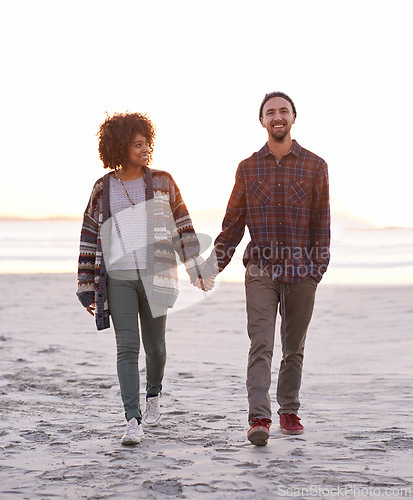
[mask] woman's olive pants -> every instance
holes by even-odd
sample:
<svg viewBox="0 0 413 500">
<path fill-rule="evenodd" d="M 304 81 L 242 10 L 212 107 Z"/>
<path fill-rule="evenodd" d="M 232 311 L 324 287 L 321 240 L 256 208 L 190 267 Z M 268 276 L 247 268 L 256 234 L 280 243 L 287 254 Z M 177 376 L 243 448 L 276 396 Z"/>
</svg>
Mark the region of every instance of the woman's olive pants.
<svg viewBox="0 0 413 500">
<path fill-rule="evenodd" d="M 116 336 L 117 352 L 117 369 L 122 399 L 127 421 L 134 417 L 141 420 L 140 397 L 140 383 L 138 361 L 140 346 L 139 319 L 140 319 L 142 341 L 146 357 L 146 388 L 147 394 L 155 395 L 161 392 L 166 358 L 165 330 L 166 322 L 166 307 L 156 306 L 162 310 L 153 315 L 154 303 L 150 307 L 145 295 L 143 286 L 139 271 L 111 271 L 108 277 L 108 295 L 109 307 Z"/>
</svg>

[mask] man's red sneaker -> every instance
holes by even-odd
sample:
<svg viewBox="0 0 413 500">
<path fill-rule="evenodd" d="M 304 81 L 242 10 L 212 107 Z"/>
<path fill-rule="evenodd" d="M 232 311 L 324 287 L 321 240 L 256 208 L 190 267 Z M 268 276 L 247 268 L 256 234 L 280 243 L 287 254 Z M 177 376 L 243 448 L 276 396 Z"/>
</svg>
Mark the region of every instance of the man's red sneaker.
<svg viewBox="0 0 413 500">
<path fill-rule="evenodd" d="M 263 446 L 267 445 L 270 432 L 270 427 L 272 422 L 271 419 L 263 418 L 264 419 L 253 418 L 251 427 L 248 431 L 247 436 L 248 440 L 253 444 L 259 446 Z"/>
<path fill-rule="evenodd" d="M 280 426 L 282 429 L 284 434 L 292 435 L 303 434 L 304 428 L 299 421 L 301 420 L 296 414 L 292 413 L 284 413 L 280 415 Z"/>
</svg>

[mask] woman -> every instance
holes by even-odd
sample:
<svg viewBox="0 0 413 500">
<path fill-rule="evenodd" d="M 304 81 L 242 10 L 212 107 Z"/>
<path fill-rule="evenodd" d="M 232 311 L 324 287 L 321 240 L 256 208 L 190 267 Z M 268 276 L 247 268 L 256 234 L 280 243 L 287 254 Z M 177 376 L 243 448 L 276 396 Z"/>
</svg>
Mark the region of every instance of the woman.
<svg viewBox="0 0 413 500">
<path fill-rule="evenodd" d="M 110 314 L 116 335 L 118 375 L 127 424 L 121 444 L 139 443 L 143 436 L 142 423 L 155 426 L 161 418 L 159 399 L 166 360 L 165 333 L 167 308 L 173 306 L 178 294 L 178 281 L 175 251 L 185 264 L 192 283 L 207 290 L 213 288 L 213 278 L 201 279 L 213 274 L 199 255 L 200 247 L 189 214 L 176 184 L 169 173 L 149 168 L 152 158 L 155 130 L 147 116 L 137 113 L 109 115 L 99 129 L 99 153 L 104 167 L 111 171 L 96 182 L 84 215 L 81 237 L 78 271 L 78 299 L 91 315 L 95 314 L 97 330 L 108 328 Z M 146 409 L 142 419 L 140 403 L 138 357 L 140 346 L 138 316 L 140 320 L 142 340 L 146 356 Z"/>
</svg>

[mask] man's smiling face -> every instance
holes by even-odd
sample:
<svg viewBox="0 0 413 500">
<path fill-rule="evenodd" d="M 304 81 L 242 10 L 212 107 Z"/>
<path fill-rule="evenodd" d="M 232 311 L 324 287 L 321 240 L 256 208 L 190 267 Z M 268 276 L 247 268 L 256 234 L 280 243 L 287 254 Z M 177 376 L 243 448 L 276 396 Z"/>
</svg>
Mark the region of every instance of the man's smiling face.
<svg viewBox="0 0 413 500">
<path fill-rule="evenodd" d="M 292 126 L 294 124 L 295 120 L 291 104 L 285 99 L 281 97 L 272 97 L 265 104 L 262 111 L 262 115 L 260 119 L 262 126 L 267 129 L 269 135 L 276 141 L 282 142 L 289 134 Z"/>
</svg>

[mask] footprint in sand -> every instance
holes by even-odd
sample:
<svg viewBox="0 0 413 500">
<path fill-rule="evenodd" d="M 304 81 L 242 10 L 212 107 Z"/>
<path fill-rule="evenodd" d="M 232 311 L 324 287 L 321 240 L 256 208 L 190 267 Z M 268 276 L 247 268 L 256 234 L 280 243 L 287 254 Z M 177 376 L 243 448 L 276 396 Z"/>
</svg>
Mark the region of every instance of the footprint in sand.
<svg viewBox="0 0 413 500">
<path fill-rule="evenodd" d="M 49 440 L 50 435 L 45 432 L 41 430 L 37 431 L 29 431 L 20 435 L 28 441 L 37 442 L 44 442 Z"/>
<path fill-rule="evenodd" d="M 389 441 L 385 443 L 387 447 L 391 448 L 392 449 L 403 449 L 412 450 L 413 448 L 413 437 L 399 436 L 395 436 L 397 437 L 392 437 Z"/>
<path fill-rule="evenodd" d="M 59 348 L 51 346 L 48 348 L 47 348 L 37 351 L 38 354 L 42 353 L 49 354 L 59 352 Z"/>
<path fill-rule="evenodd" d="M 235 461 L 235 459 L 228 457 L 217 456 L 213 456 L 212 458 L 211 456 L 211 460 L 224 463 L 225 462 L 231 462 Z"/>
<path fill-rule="evenodd" d="M 235 464 L 234 467 L 237 467 L 245 469 L 255 469 L 259 467 L 259 465 L 255 463 L 249 462 L 245 462 L 243 463 Z"/>
<path fill-rule="evenodd" d="M 183 490 L 181 483 L 175 479 L 169 479 L 165 480 L 153 481 L 149 480 L 142 482 L 142 487 L 148 490 L 154 491 L 161 494 L 169 496 L 175 496 L 181 494 Z"/>
<path fill-rule="evenodd" d="M 222 415 L 207 415 L 202 419 L 208 422 L 214 422 L 220 420 L 227 418 L 226 417 Z"/>
</svg>

